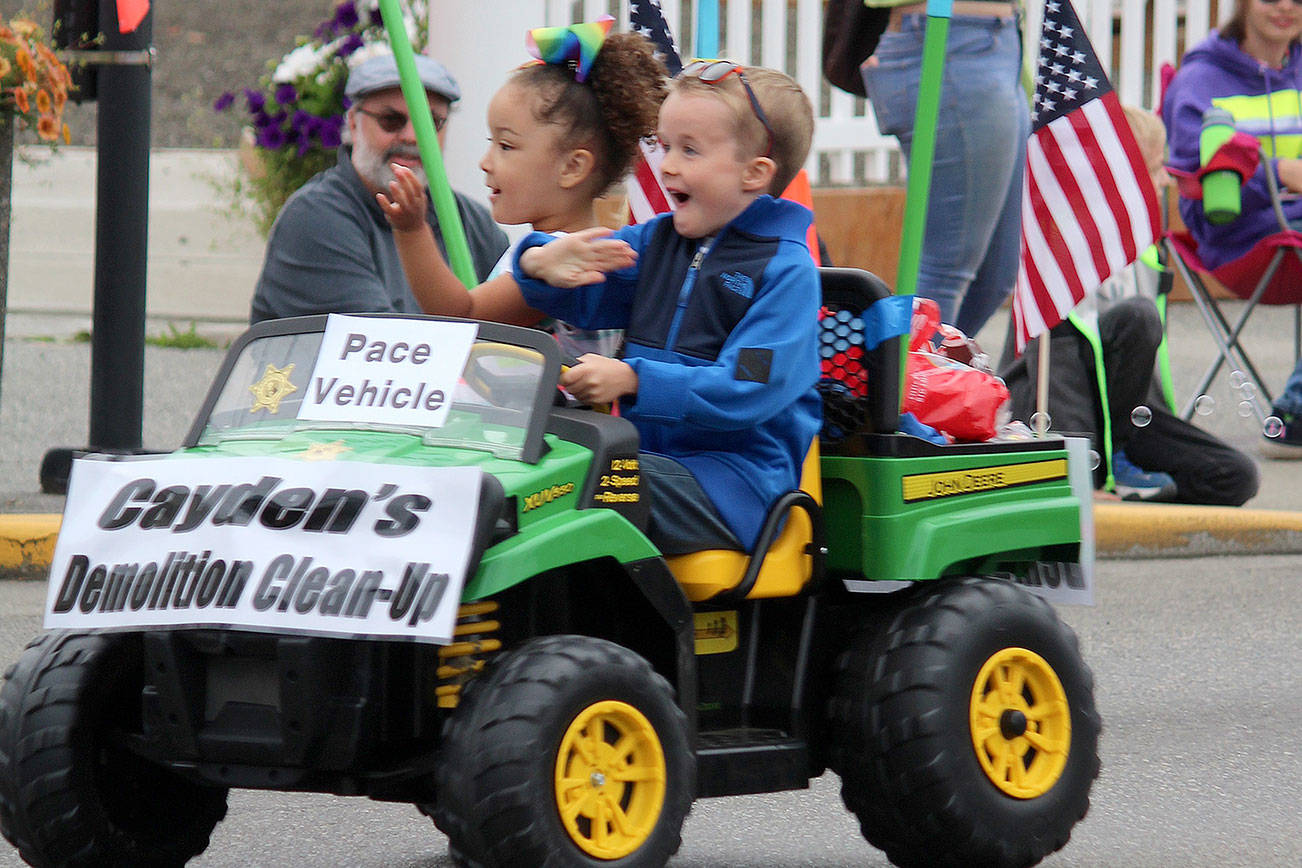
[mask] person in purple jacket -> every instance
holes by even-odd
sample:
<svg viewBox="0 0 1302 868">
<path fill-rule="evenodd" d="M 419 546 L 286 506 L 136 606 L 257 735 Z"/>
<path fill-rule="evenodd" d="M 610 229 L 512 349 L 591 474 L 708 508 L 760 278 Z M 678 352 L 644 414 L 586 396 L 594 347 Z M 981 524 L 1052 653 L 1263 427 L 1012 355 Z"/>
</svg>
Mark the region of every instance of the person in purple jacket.
<svg viewBox="0 0 1302 868">
<path fill-rule="evenodd" d="M 1224 109 L 1233 119 L 1235 130 L 1257 138 L 1267 157 L 1243 183 L 1239 217 L 1218 226 L 1207 219 L 1201 201 L 1180 199 L 1180 215 L 1198 244 L 1199 257 L 1210 270 L 1245 255 L 1259 240 L 1279 230 L 1271 205 L 1267 173 L 1273 173 L 1283 191 L 1302 194 L 1302 15 L 1302 6 L 1291 0 L 1237 0 L 1229 20 L 1186 54 L 1163 99 L 1163 119 L 1168 132 L 1171 166 L 1190 173 L 1200 169 L 1200 141 L 1205 113 L 1212 108 Z M 1272 410 L 1284 423 L 1281 435 L 1266 438 L 1266 451 L 1278 457 L 1302 457 L 1302 363 L 1300 359 Z M 1283 209 L 1291 224 L 1302 229 L 1302 198 L 1286 194 Z"/>
</svg>

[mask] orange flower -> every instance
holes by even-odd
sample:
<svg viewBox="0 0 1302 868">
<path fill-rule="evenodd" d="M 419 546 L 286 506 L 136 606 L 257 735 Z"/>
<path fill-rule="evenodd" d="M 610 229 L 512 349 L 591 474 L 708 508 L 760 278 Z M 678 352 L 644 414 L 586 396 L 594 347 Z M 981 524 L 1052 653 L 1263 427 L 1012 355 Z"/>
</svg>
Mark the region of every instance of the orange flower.
<svg viewBox="0 0 1302 868">
<path fill-rule="evenodd" d="M 35 47 L 37 54 L 44 63 L 48 69 L 54 69 L 62 65 L 56 54 L 43 43 L 36 43 Z"/>
<path fill-rule="evenodd" d="M 62 138 L 65 144 L 70 144 L 70 128 L 65 122 L 62 126 Z"/>
<path fill-rule="evenodd" d="M 16 34 L 8 27 L 0 23 L 0 40 L 12 43 L 16 40 Z"/>
<path fill-rule="evenodd" d="M 12 65 L 7 58 L 0 56 L 0 81 L 10 72 Z"/>
<path fill-rule="evenodd" d="M 32 39 L 37 33 L 39 28 L 35 21 L 28 19 L 13 19 L 10 23 L 17 35 L 28 40 Z"/>
<path fill-rule="evenodd" d="M 39 89 L 36 94 L 35 103 L 38 112 L 44 115 L 50 113 L 52 105 L 52 101 L 49 93 L 43 89 Z"/>
<path fill-rule="evenodd" d="M 51 115 L 46 114 L 40 117 L 37 124 L 37 133 L 40 138 L 45 141 L 53 141 L 58 137 L 59 131 L 59 122 Z"/>
<path fill-rule="evenodd" d="M 25 90 L 21 88 L 14 88 L 12 92 L 15 104 L 21 114 L 27 114 L 30 110 L 30 106 L 27 94 Z"/>
<path fill-rule="evenodd" d="M 27 79 L 31 81 L 35 80 L 37 76 L 37 71 L 34 60 L 29 52 L 23 48 L 19 48 L 15 56 L 15 60 L 19 68 Z"/>
<path fill-rule="evenodd" d="M 54 87 L 53 92 L 54 112 L 61 115 L 67 100 L 67 93 L 65 89 L 61 87 Z"/>
</svg>

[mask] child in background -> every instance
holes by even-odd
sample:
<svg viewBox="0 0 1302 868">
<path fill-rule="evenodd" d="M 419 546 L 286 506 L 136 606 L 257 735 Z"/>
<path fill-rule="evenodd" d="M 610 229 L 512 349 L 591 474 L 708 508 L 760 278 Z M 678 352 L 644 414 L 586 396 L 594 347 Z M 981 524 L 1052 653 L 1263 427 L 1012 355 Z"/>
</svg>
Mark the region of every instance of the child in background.
<svg viewBox="0 0 1302 868">
<path fill-rule="evenodd" d="M 530 32 L 529 46 L 546 61 L 518 69 L 494 96 L 488 109 L 489 146 L 479 166 L 484 170 L 494 220 L 503 224 L 531 224 L 534 230 L 553 234 L 574 232 L 599 226 L 593 202 L 625 176 L 643 138 L 654 134 L 658 110 L 665 93 L 665 69 L 654 56 L 650 42 L 638 34 L 606 35 L 614 19 L 608 18 L 567 28 L 543 28 Z M 426 313 L 534 325 L 544 316 L 526 306 L 510 271 L 510 250 L 486 282 L 468 291 L 447 266 L 424 220 L 425 192 L 413 173 L 395 165 L 395 182 L 376 198 L 393 228 L 400 259 L 414 293 Z M 566 354 L 577 357 L 587 352 L 614 353 L 619 341 L 619 330 L 581 331 L 555 321 L 548 324 Z M 616 256 L 603 264 L 613 268 L 625 263 L 623 246 L 608 242 L 602 246 Z"/>
<path fill-rule="evenodd" d="M 725 60 L 690 63 L 674 80 L 660 111 L 658 135 L 665 152 L 660 172 L 677 210 L 613 233 L 636 252 L 637 264 L 612 272 L 595 232 L 555 238 L 535 232 L 519 244 L 514 271 L 528 305 L 585 328 L 625 328 L 625 347 L 620 360 L 589 354 L 562 376 L 561 384 L 581 401 L 620 401 L 621 413 L 638 427 L 642 445 L 641 469 L 652 507 L 648 534 L 666 555 L 719 547 L 751 551 L 768 508 L 779 495 L 797 486 L 802 463 L 821 422 L 817 334 L 821 283 L 805 242 L 812 213 L 800 204 L 772 197 L 785 189 L 806 158 L 812 141 L 813 109 L 797 83 L 778 71 L 741 67 Z"/>
<path fill-rule="evenodd" d="M 1258 472 L 1251 458 L 1170 412 L 1153 381 L 1155 358 L 1164 333 L 1155 302 L 1160 271 L 1153 248 L 1103 284 L 1074 309 L 1069 319 L 1051 330 L 1048 410 L 1054 430 L 1088 434 L 1099 455 L 1104 456 L 1103 414 L 1108 412 L 1113 450 L 1107 460 L 1101 460 L 1095 483 L 1102 485 L 1111 467 L 1116 495 L 1125 499 L 1239 506 L 1257 494 Z M 1138 107 L 1124 106 L 1125 114 L 1160 198 L 1170 181 L 1165 169 L 1166 137 L 1161 118 Z M 1039 348 L 1033 343 L 1023 356 L 1000 370 L 1010 391 L 1013 418 L 1028 422 L 1035 409 L 1035 373 Z M 1083 330 L 1092 330 L 1099 336 L 1108 407 L 1102 405 L 1093 349 Z"/>
</svg>

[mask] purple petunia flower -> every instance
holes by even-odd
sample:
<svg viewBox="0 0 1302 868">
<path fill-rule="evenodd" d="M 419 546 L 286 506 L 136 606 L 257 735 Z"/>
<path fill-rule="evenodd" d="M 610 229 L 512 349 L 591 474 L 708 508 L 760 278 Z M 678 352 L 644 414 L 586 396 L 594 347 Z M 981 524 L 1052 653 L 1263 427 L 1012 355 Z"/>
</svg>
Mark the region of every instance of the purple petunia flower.
<svg viewBox="0 0 1302 868">
<path fill-rule="evenodd" d="M 249 88 L 246 88 L 243 92 L 250 112 L 255 114 L 261 111 L 265 105 L 265 96 L 261 91 Z"/>
<path fill-rule="evenodd" d="M 298 95 L 296 88 L 291 84 L 285 83 L 277 86 L 275 93 L 275 99 L 278 104 L 283 105 L 289 105 L 297 101 Z"/>
<path fill-rule="evenodd" d="M 231 92 L 225 92 L 218 97 L 213 106 L 215 111 L 224 111 L 230 107 L 234 102 L 236 96 Z"/>
<path fill-rule="evenodd" d="M 345 0 L 336 7 L 334 21 L 338 28 L 338 32 L 349 30 L 356 26 L 359 20 L 355 4 L 352 0 Z"/>
<path fill-rule="evenodd" d="M 360 35 L 353 33 L 344 39 L 336 50 L 336 55 L 342 58 L 346 58 L 364 45 L 364 41 Z"/>
<path fill-rule="evenodd" d="M 318 134 L 323 147 L 331 149 L 339 147 L 342 142 L 341 133 L 343 122 L 342 115 L 323 119 Z"/>
<path fill-rule="evenodd" d="M 256 143 L 261 147 L 270 150 L 276 150 L 282 147 L 286 142 L 286 135 L 279 125 L 269 125 L 259 129 L 256 136 Z"/>
</svg>

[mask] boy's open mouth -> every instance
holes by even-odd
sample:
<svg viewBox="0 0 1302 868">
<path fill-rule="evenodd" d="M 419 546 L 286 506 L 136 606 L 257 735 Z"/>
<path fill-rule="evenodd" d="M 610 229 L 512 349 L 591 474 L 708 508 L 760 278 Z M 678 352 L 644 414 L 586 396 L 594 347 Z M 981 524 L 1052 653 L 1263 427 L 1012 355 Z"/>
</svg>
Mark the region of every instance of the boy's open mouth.
<svg viewBox="0 0 1302 868">
<path fill-rule="evenodd" d="M 669 190 L 669 194 L 678 205 L 684 204 L 690 199 L 690 195 L 681 191 Z"/>
</svg>

